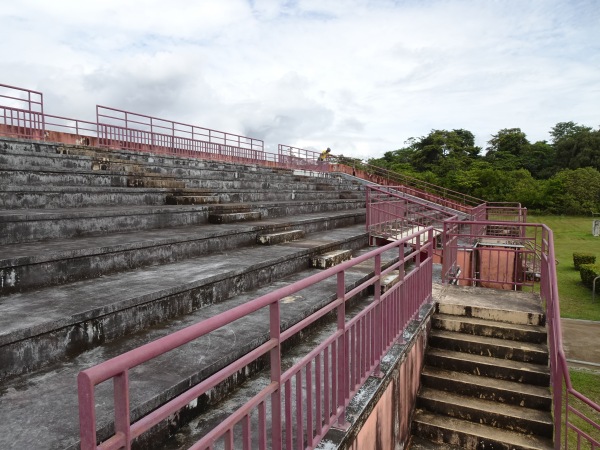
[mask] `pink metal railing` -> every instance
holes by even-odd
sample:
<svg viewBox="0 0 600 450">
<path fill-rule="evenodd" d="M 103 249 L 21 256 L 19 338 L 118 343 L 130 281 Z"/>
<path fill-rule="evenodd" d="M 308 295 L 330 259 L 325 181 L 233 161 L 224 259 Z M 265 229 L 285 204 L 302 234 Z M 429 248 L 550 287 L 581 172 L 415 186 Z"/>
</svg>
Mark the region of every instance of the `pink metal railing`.
<svg viewBox="0 0 600 450">
<path fill-rule="evenodd" d="M 449 211 L 443 208 L 406 195 L 397 186 L 385 186 L 369 185 L 367 189 L 367 229 L 372 237 L 374 236 L 385 239 L 393 239 L 406 234 L 432 226 L 436 235 L 442 230 L 444 221 L 456 217 L 456 211 Z"/>
<path fill-rule="evenodd" d="M 485 203 L 484 200 L 462 193 L 429 183 L 425 181 L 386 169 L 347 158 L 343 158 L 342 161 L 347 168 L 345 171 L 343 165 L 340 170 L 364 179 L 369 180 L 377 184 L 402 186 L 402 192 L 427 200 L 437 203 L 442 206 L 448 207 L 465 212 L 474 206 Z"/>
<path fill-rule="evenodd" d="M 303 149 L 282 144 L 278 144 L 277 166 L 281 167 L 319 172 L 330 172 L 339 169 L 339 165 L 332 163 L 336 157 L 331 156 L 321 161 L 321 152 Z"/>
<path fill-rule="evenodd" d="M 554 435 L 555 449 L 569 448 L 569 432 L 572 436 L 579 450 L 585 442 L 584 448 L 600 448 L 600 442 L 600 406 L 574 389 L 571 382 L 562 342 L 562 337 L 553 235 L 552 231 L 545 225 L 510 222 L 469 222 L 450 220 L 444 223 L 443 243 L 444 253 L 442 280 L 447 283 L 472 284 L 488 284 L 488 287 L 535 290 L 538 286 L 542 301 L 546 308 L 552 391 L 553 395 Z M 497 261 L 510 261 L 510 268 L 499 263 L 496 270 L 488 270 L 486 276 L 481 276 L 481 268 L 476 271 L 474 267 L 457 274 L 458 256 L 459 251 L 474 252 L 483 244 L 484 251 L 495 255 Z M 584 430 L 581 423 L 590 428 L 591 432 Z M 507 279 L 506 273 L 513 273 L 512 279 Z M 486 239 L 493 246 L 485 246 Z M 579 402 L 579 407 L 574 405 L 575 400 Z M 566 432 L 563 440 L 563 427 Z"/>
<path fill-rule="evenodd" d="M 0 107 L 0 131 L 3 134 L 20 138 L 39 139 L 43 139 L 45 130 L 43 104 L 43 94 L 40 92 L 8 85 L 0 84 L 0 97 L 3 103 Z"/>
<path fill-rule="evenodd" d="M 194 445 L 192 449 L 211 449 L 217 441 L 227 448 L 250 448 L 254 440 L 261 449 L 314 448 L 332 425 L 345 422 L 345 409 L 350 400 L 371 373 L 376 372 L 382 357 L 395 341 L 402 338 L 402 333 L 409 321 L 417 315 L 420 307 L 431 299 L 432 255 L 433 242 L 432 227 L 273 292 L 81 372 L 78 377 L 81 443 L 82 450 L 95 449 L 130 448 L 131 441 L 263 355 L 270 355 L 270 384 Z M 139 365 L 264 308 L 269 308 L 269 338 L 265 343 L 145 416 L 131 423 L 129 397 L 130 370 Z M 283 331 L 280 317 L 282 299 L 331 277 L 337 278 L 336 299 L 318 311 Z M 290 368 L 283 372 L 281 362 L 281 345 L 286 341 L 331 312 L 337 313 L 337 330 Z M 112 378 L 114 387 L 115 434 L 100 445 L 96 444 L 96 413 L 95 386 Z M 346 270 L 367 261 L 373 262 L 374 275 L 363 283 L 346 291 Z M 374 298 L 358 315 L 347 321 L 345 309 L 349 300 L 361 295 L 369 286 L 374 288 Z M 381 279 L 393 271 L 398 271 L 399 282 L 381 294 Z M 387 268 L 382 266 L 381 254 L 391 250 L 398 251 L 398 260 Z M 417 242 L 411 254 L 405 255 L 405 244 L 412 240 Z M 250 417 L 253 413 L 258 415 L 258 423 L 252 429 Z M 236 426 L 242 426 L 241 437 L 233 431 Z M 407 268 L 408 261 L 414 261 L 414 266 Z M 266 417 L 270 407 L 271 417 Z"/>
<path fill-rule="evenodd" d="M 533 289 L 540 270 L 541 228 L 518 222 L 482 221 L 461 221 L 452 219 L 445 222 L 442 237 L 443 256 L 442 282 L 448 283 L 452 282 L 464 285 L 474 285 L 491 288 L 516 290 Z M 461 273 L 457 275 L 459 268 Z"/>
<path fill-rule="evenodd" d="M 554 442 L 556 450 L 561 448 L 568 449 L 570 444 L 569 439 L 570 433 L 574 433 L 578 449 L 582 448 L 582 440 L 586 444 L 583 448 L 600 449 L 600 423 L 598 419 L 600 415 L 600 406 L 583 395 L 573 388 L 563 347 L 556 268 L 553 233 L 546 225 L 537 225 L 543 229 L 541 244 L 541 269 L 540 292 L 542 300 L 545 304 L 549 335 L 548 341 L 549 345 L 550 362 L 555 426 L 554 427 Z M 579 402 L 588 412 L 580 411 L 581 407 L 574 406 L 575 401 Z M 592 429 L 591 433 L 582 429 L 581 423 Z M 564 437 L 564 446 L 562 435 L 564 426 L 565 430 Z M 575 416 L 575 420 L 571 417 L 571 413 Z M 596 419 L 591 417 L 595 413 Z"/>
</svg>

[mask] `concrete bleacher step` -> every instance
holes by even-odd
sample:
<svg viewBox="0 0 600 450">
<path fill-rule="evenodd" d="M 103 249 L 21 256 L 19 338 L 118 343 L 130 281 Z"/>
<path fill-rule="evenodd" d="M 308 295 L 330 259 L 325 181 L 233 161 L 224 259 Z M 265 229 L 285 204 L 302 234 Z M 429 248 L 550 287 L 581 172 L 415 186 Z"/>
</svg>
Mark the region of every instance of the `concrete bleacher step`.
<svg viewBox="0 0 600 450">
<path fill-rule="evenodd" d="M 75 449 L 78 445 L 77 396 L 74 387 L 76 373 L 84 368 L 209 317 L 276 289 L 315 273 L 315 269 L 303 269 L 287 277 L 259 284 L 258 291 L 246 291 L 228 299 L 134 334 L 125 339 L 115 339 L 69 359 L 68 363 L 37 371 L 26 377 L 17 377 L 2 383 L 3 400 L 0 404 L 0 420 L 10 425 L 0 437 L 0 448 L 38 448 L 41 441 L 48 448 Z M 135 420 L 193 384 L 197 383 L 268 339 L 268 312 L 260 311 L 231 326 L 209 335 L 131 371 L 131 419 Z M 336 298 L 337 280 L 335 276 L 323 282 L 299 292 L 287 301 L 282 302 L 282 321 L 285 329 Z M 241 371 L 221 386 L 212 390 L 205 400 L 194 402 L 180 417 L 184 418 L 190 413 L 198 413 L 210 408 L 252 374 L 266 367 L 266 361 L 262 360 Z M 112 410 L 112 387 L 102 384 L 96 390 L 100 440 L 111 434 Z M 350 290 L 364 281 L 372 273 L 372 266 L 364 265 L 347 272 L 345 289 Z M 397 250 L 384 253 L 382 261 L 387 265 L 397 260 Z M 357 254 L 370 250 L 363 247 Z M 23 432 L 35 428 L 35 433 Z M 168 429 L 174 422 L 163 426 Z"/>
<path fill-rule="evenodd" d="M 244 211 L 225 213 L 214 213 L 209 215 L 208 219 L 209 223 L 218 224 L 223 224 L 261 220 L 261 211 Z"/>
<path fill-rule="evenodd" d="M 293 230 L 288 230 L 274 233 L 262 234 L 257 237 L 257 243 L 264 245 L 273 245 L 297 240 L 302 238 L 305 236 L 305 232 L 300 229 L 295 229 Z"/>
<path fill-rule="evenodd" d="M 90 207 L 110 205 L 158 205 L 167 204 L 180 205 L 215 203 L 223 202 L 228 203 L 274 201 L 284 201 L 333 200 L 341 198 L 338 192 L 309 190 L 271 189 L 270 188 L 253 190 L 242 189 L 213 188 L 219 192 L 208 194 L 194 194 L 180 195 L 172 192 L 174 188 L 127 187 L 74 185 L 5 185 L 0 193 L 0 209 L 11 209 L 44 208 L 48 209 Z M 364 198 L 364 193 L 359 192 L 346 198 L 355 200 Z"/>
<path fill-rule="evenodd" d="M 177 262 L 109 275 L 100 278 L 4 296 L 0 305 L 0 379 L 18 375 L 79 353 L 172 318 L 221 301 L 240 292 L 255 288 L 308 267 L 313 256 L 337 249 L 352 251 L 366 246 L 368 238 L 362 224 L 330 231 L 319 239 L 307 239 L 289 244 L 265 247 L 257 246 L 230 250 L 216 257 L 212 255 L 196 257 Z"/>
<path fill-rule="evenodd" d="M 429 387 L 421 387 L 416 406 L 431 412 L 446 417 L 451 417 L 520 433 L 540 436 L 551 439 L 553 435 L 553 422 L 551 412 L 530 408 L 506 404 L 474 397 L 470 395 L 464 395 Z"/>
<path fill-rule="evenodd" d="M 317 179 L 313 177 L 297 175 L 291 170 L 287 169 L 211 161 L 193 158 L 149 154 L 132 151 L 71 146 L 63 146 L 58 144 L 21 141 L 0 138 L 0 170 L 12 171 L 16 181 L 40 182 L 47 184 L 61 179 L 43 177 L 62 176 L 60 171 L 72 174 L 67 181 L 85 185 L 101 180 L 102 185 L 110 184 L 120 186 L 132 185 L 141 186 L 138 182 L 155 179 L 177 182 L 183 181 L 188 188 L 197 187 L 213 188 L 226 182 L 226 188 L 236 188 L 243 182 L 249 189 L 279 189 L 285 187 L 279 183 L 284 183 L 290 189 L 302 190 L 308 188 L 319 191 L 365 190 L 360 184 L 342 177 L 326 176 Z M 58 150 L 67 149 L 66 153 Z"/>
<path fill-rule="evenodd" d="M 364 210 L 350 211 L 328 212 L 270 219 L 250 224 L 202 225 L 187 227 L 138 231 L 71 239 L 56 239 L 44 242 L 4 245 L 0 263 L 0 295 L 67 283 L 151 265 L 161 264 L 246 246 L 254 245 L 261 234 L 274 233 L 294 227 L 307 234 L 364 223 L 365 217 Z"/>
<path fill-rule="evenodd" d="M 171 205 L 184 205 L 207 204 L 215 204 L 220 202 L 220 199 L 218 195 L 177 195 L 169 194 L 166 199 L 166 204 Z"/>
<path fill-rule="evenodd" d="M 435 444 L 449 444 L 459 448 L 468 449 L 489 449 L 493 450 L 510 448 L 516 450 L 552 450 L 554 446 L 551 439 L 491 427 L 481 424 L 434 414 L 417 408 L 414 416 L 412 428 L 415 435 L 433 442 Z"/>
<path fill-rule="evenodd" d="M 53 239 L 58 239 L 130 231 L 187 226 L 207 223 L 210 213 L 228 213 L 250 208 L 260 212 L 262 218 L 273 218 L 312 213 L 354 210 L 364 208 L 364 200 L 345 200 L 270 202 L 259 202 L 248 204 L 190 205 L 135 206 L 61 209 L 0 210 L 0 225 L 4 231 L 0 238 L 0 244 L 20 243 Z"/>
<path fill-rule="evenodd" d="M 326 269 L 334 266 L 346 261 L 350 260 L 352 256 L 352 252 L 348 250 L 336 250 L 320 255 L 316 255 L 311 258 L 311 267 L 322 269 Z"/>
<path fill-rule="evenodd" d="M 542 410 L 550 411 L 552 400 L 549 387 L 538 386 L 510 381 L 447 370 L 431 366 L 425 366 L 420 377 L 424 386 L 440 389 L 463 395 L 471 395 L 477 398 Z"/>
</svg>

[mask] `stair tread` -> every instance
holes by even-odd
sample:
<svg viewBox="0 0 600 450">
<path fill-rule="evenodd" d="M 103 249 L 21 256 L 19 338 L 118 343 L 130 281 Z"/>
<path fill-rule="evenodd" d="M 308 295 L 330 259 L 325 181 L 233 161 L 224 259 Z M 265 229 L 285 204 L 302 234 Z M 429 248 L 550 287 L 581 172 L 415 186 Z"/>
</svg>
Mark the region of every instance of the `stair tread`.
<svg viewBox="0 0 600 450">
<path fill-rule="evenodd" d="M 483 305 L 485 310 L 496 311 L 500 317 L 506 316 L 511 312 L 520 312 L 540 314 L 544 314 L 540 299 L 539 294 L 523 291 L 502 291 L 480 287 L 447 285 L 442 293 L 441 291 L 439 300 L 440 306 L 447 305 L 457 306 L 465 308 L 474 309 Z M 453 291 L 451 295 L 445 295 L 449 290 Z M 501 321 L 511 323 L 505 319 Z M 498 298 L 501 294 L 504 297 Z M 498 305 L 495 307 L 490 305 Z"/>
<path fill-rule="evenodd" d="M 423 367 L 422 375 L 431 376 L 442 378 L 449 379 L 471 385 L 477 385 L 491 387 L 500 390 L 510 392 L 515 392 L 529 395 L 533 395 L 549 399 L 553 398 L 552 397 L 549 389 L 541 386 L 533 385 L 508 380 L 486 377 L 443 369 L 436 367 L 427 365 Z"/>
<path fill-rule="evenodd" d="M 412 435 L 408 446 L 406 450 L 462 450 L 461 447 L 448 444 L 444 443 L 439 443 L 435 442 L 422 438 L 418 436 Z"/>
<path fill-rule="evenodd" d="M 539 344 L 513 340 L 496 338 L 491 337 L 467 334 L 444 330 L 432 329 L 430 335 L 450 340 L 468 342 L 475 342 L 492 346 L 512 348 L 518 349 L 531 352 L 548 353 L 547 344 Z"/>
<path fill-rule="evenodd" d="M 438 349 L 434 347 L 430 347 L 428 350 L 428 354 L 450 358 L 462 361 L 466 361 L 478 363 L 495 366 L 500 366 L 513 369 L 522 370 L 549 375 L 550 371 L 548 367 L 538 364 L 511 360 L 473 354 L 449 350 Z"/>
<path fill-rule="evenodd" d="M 505 322 L 501 322 L 479 318 L 473 317 L 459 316 L 441 313 L 436 313 L 433 317 L 443 320 L 450 321 L 454 321 L 460 323 L 465 323 L 477 325 L 489 326 L 502 329 L 525 331 L 537 331 L 545 334 L 546 330 L 544 326 L 538 325 L 534 325 L 514 324 Z"/>
<path fill-rule="evenodd" d="M 552 425 L 552 419 L 551 412 L 517 406 L 463 395 L 424 386 L 418 394 L 419 398 L 423 398 L 458 406 L 464 409 L 468 408 L 493 414 L 506 416 L 521 419 L 525 419 L 529 421 Z"/>
<path fill-rule="evenodd" d="M 553 449 L 554 447 L 551 439 L 500 429 L 477 423 L 431 413 L 420 409 L 416 409 L 413 421 L 423 423 L 428 425 L 447 430 L 455 430 L 484 439 L 488 439 L 506 443 L 510 446 L 529 449 Z"/>
</svg>

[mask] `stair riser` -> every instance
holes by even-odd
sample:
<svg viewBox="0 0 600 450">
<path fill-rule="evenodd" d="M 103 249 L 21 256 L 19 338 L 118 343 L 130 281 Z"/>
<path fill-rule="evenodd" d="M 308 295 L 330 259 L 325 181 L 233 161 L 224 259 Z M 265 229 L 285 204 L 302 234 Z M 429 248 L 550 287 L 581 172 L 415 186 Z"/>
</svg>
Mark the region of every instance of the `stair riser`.
<svg viewBox="0 0 600 450">
<path fill-rule="evenodd" d="M 91 212 L 89 217 L 70 217 L 42 220 L 6 220 L 0 224 L 4 229 L 4 233 L 0 237 L 0 244 L 21 243 L 49 239 L 58 239 L 109 233 L 195 225 L 207 223 L 210 212 L 215 210 L 208 206 L 198 206 L 191 210 L 183 210 L 173 209 L 163 212 L 154 212 L 143 214 L 132 214 L 116 216 L 107 216 Z M 303 203 L 284 205 L 273 205 L 258 208 L 262 218 L 273 217 L 285 217 L 297 214 L 306 214 L 329 211 L 341 211 L 364 208 L 364 201 L 360 200 L 355 201 L 347 200 L 343 201 L 320 203 Z"/>
<path fill-rule="evenodd" d="M 92 192 L 87 191 L 77 192 L 68 192 L 53 188 L 53 192 L 34 192 L 28 191 L 0 193 L 0 209 L 47 209 L 93 207 L 122 205 L 126 206 L 161 205 L 167 204 L 167 191 L 148 192 L 147 188 L 141 193 L 134 188 L 126 192 L 116 192 L 108 188 Z M 224 193 L 219 195 L 220 203 L 259 202 L 290 201 L 333 200 L 341 198 L 337 192 L 286 192 L 266 190 L 261 192 Z"/>
<path fill-rule="evenodd" d="M 209 189 L 213 188 L 238 189 L 273 189 L 296 190 L 311 190 L 317 192 L 331 192 L 338 193 L 338 187 L 331 185 L 329 189 L 321 189 L 310 180 L 302 182 L 295 181 L 290 177 L 280 177 L 274 180 L 269 177 L 269 182 L 264 181 L 264 174 L 255 174 L 251 176 L 246 176 L 242 179 L 237 178 L 223 179 L 222 172 L 204 171 L 206 173 L 190 174 L 183 176 L 179 174 L 158 174 L 147 171 L 131 171 L 103 170 L 79 169 L 79 172 L 69 171 L 68 173 L 26 169 L 18 170 L 4 170 L 0 168 L 0 183 L 7 185 L 67 186 L 141 187 L 154 187 L 177 188 L 193 187 Z"/>
<path fill-rule="evenodd" d="M 548 362 L 548 356 L 547 352 L 530 350 L 528 349 L 514 348 L 510 346 L 502 346 L 490 344 L 485 344 L 477 342 L 471 342 L 460 339 L 454 339 L 432 335 L 429 340 L 429 344 L 433 347 L 437 348 L 490 357 L 539 364 L 546 365 Z"/>
<path fill-rule="evenodd" d="M 466 449 L 477 450 L 534 450 L 535 447 L 529 447 L 510 445 L 503 442 L 485 438 L 456 430 L 444 429 L 424 423 L 413 421 L 412 426 L 412 433 L 422 438 L 441 444 L 446 444 Z"/>
<path fill-rule="evenodd" d="M 495 310 L 483 308 L 449 304 L 447 303 L 438 303 L 436 312 L 444 314 L 477 318 L 500 322 L 527 325 L 545 325 L 545 318 L 543 314 L 515 311 Z"/>
<path fill-rule="evenodd" d="M 545 411 L 550 411 L 552 402 L 550 397 L 542 397 L 522 392 L 509 391 L 492 387 L 479 385 L 475 385 L 446 378 L 441 378 L 424 374 L 422 376 L 422 382 L 424 386 L 440 389 L 454 393 L 511 405 L 515 405 L 533 409 L 537 409 Z"/>
<path fill-rule="evenodd" d="M 367 235 L 339 245 L 302 252 L 298 256 L 266 266 L 256 267 L 236 275 L 226 275 L 221 278 L 195 286 L 174 288 L 167 292 L 155 293 L 150 296 L 135 299 L 136 304 L 123 309 L 113 310 L 109 307 L 87 312 L 87 317 L 79 318 L 69 325 L 61 326 L 57 324 L 45 325 L 46 329 L 27 330 L 34 337 L 22 336 L 1 336 L 0 359 L 0 380 L 37 369 L 50 363 L 70 357 L 97 346 L 170 319 L 222 301 L 228 298 L 271 283 L 278 279 L 307 268 L 312 255 L 337 248 L 357 250 L 367 245 Z"/>
<path fill-rule="evenodd" d="M 472 335 L 482 336 L 501 339 L 506 339 L 523 342 L 540 343 L 547 343 L 547 333 L 535 330 L 528 330 L 512 329 L 505 327 L 496 327 L 492 325 L 474 324 L 461 322 L 457 320 L 447 320 L 434 317 L 432 319 L 432 327 L 436 329 L 457 332 Z"/>
<path fill-rule="evenodd" d="M 417 397 L 417 406 L 437 414 L 448 416 L 489 426 L 500 428 L 519 433 L 530 434 L 552 438 L 553 434 L 553 427 L 552 423 L 540 422 L 523 418 L 508 416 L 495 412 L 483 411 L 473 408 L 466 407 L 463 405 L 456 405 L 428 398 Z"/>
<path fill-rule="evenodd" d="M 107 190 L 94 192 L 44 192 L 24 192 L 20 193 L 14 192 L 0 194 L 0 209 L 41 209 L 74 208 L 108 206 L 114 206 L 121 205 L 125 206 L 162 205 L 166 204 L 166 197 L 167 193 L 164 191 L 152 192 L 136 192 L 134 188 L 129 192 L 117 192 L 111 191 L 109 187 Z"/>
<path fill-rule="evenodd" d="M 515 369 L 511 369 L 489 363 L 489 364 L 476 363 L 469 361 L 427 354 L 426 359 L 427 364 L 447 370 L 451 370 L 493 378 L 514 381 L 541 386 L 549 386 L 550 379 L 549 374 L 540 372 L 535 372 L 524 369 L 519 370 Z"/>
<path fill-rule="evenodd" d="M 128 249 L 107 249 L 102 253 L 85 256 L 80 256 L 75 252 L 41 263 L 29 263 L 25 260 L 6 261 L 4 265 L 0 264 L 0 276 L 2 280 L 0 291 L 2 295 L 48 286 L 62 284 L 156 264 L 163 264 L 220 251 L 247 246 L 255 244 L 258 234 L 287 227 L 288 223 L 277 227 L 260 227 L 242 232 L 198 240 L 166 243 L 142 248 Z M 321 219 L 293 225 L 294 227 L 308 233 L 349 226 L 364 222 L 364 214 L 331 219 Z"/>
</svg>

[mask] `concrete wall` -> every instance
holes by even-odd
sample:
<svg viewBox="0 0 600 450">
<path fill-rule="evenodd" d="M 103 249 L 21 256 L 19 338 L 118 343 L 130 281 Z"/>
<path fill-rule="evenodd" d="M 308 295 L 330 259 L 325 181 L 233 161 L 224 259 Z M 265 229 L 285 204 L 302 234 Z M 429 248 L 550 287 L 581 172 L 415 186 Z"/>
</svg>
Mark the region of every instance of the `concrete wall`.
<svg viewBox="0 0 600 450">
<path fill-rule="evenodd" d="M 350 425 L 347 430 L 337 429 L 330 429 L 318 448 L 324 450 L 363 450 L 367 449 L 380 450 L 402 449 L 406 447 L 410 438 L 412 417 L 420 384 L 420 374 L 423 366 L 433 307 L 429 304 L 422 308 L 418 320 L 411 322 L 405 334 L 405 342 L 395 344 L 382 361 L 381 368 L 383 374 L 382 378 L 371 376 L 360 390 L 347 408 L 346 418 Z"/>
</svg>

